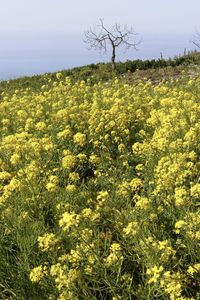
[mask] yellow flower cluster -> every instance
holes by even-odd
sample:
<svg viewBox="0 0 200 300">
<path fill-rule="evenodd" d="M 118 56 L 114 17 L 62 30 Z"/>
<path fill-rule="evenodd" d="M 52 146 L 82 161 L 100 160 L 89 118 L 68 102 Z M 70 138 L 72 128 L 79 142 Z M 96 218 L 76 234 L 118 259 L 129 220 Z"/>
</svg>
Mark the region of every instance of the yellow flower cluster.
<svg viewBox="0 0 200 300">
<path fill-rule="evenodd" d="M 31 271 L 30 275 L 30 279 L 33 283 L 37 283 L 41 281 L 45 276 L 46 274 L 47 276 L 47 267 L 45 266 L 41 266 L 41 265 L 37 267 L 36 267 Z"/>
<path fill-rule="evenodd" d="M 59 222 L 59 225 L 64 229 L 62 230 L 67 231 L 69 230 L 71 226 L 77 226 L 79 222 L 78 217 L 74 212 L 68 213 L 69 212 L 64 212 L 66 213 L 63 213 L 62 217 Z"/>
<path fill-rule="evenodd" d="M 86 135 L 82 133 L 79 132 L 75 134 L 73 138 L 74 143 L 79 145 L 83 147 L 85 145 L 86 139 Z"/>
<path fill-rule="evenodd" d="M 116 243 L 112 243 L 110 247 L 110 254 L 105 259 L 105 263 L 106 267 L 116 266 L 116 264 L 121 264 L 123 260 L 123 257 L 120 244 Z"/>
<path fill-rule="evenodd" d="M 38 244 L 40 249 L 45 252 L 48 251 L 52 250 L 58 242 L 58 240 L 55 235 L 56 234 L 51 233 L 47 233 L 47 234 L 38 237 Z"/>
</svg>

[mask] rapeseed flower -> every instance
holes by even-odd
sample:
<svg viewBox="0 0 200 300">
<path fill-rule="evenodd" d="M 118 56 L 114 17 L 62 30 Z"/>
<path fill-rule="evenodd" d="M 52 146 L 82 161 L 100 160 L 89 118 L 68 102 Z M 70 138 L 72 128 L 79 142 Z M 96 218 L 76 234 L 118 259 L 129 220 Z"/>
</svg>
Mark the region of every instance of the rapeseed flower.
<svg viewBox="0 0 200 300">
<path fill-rule="evenodd" d="M 79 132 L 75 134 L 73 138 L 74 143 L 82 147 L 85 145 L 86 141 L 86 135 L 82 133 Z"/>
<path fill-rule="evenodd" d="M 30 278 L 31 282 L 35 283 L 39 283 L 47 274 L 47 267 L 45 266 L 39 265 L 41 266 L 36 267 L 33 269 L 32 270 L 30 274 Z"/>
</svg>

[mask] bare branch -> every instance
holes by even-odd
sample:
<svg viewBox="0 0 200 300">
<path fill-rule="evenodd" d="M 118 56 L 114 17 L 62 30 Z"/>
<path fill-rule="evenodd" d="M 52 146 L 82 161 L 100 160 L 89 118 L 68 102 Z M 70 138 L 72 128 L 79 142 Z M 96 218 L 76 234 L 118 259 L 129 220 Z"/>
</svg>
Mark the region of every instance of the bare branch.
<svg viewBox="0 0 200 300">
<path fill-rule="evenodd" d="M 196 33 L 193 38 L 192 43 L 199 48 L 200 48 L 200 34 L 197 30 Z"/>
</svg>

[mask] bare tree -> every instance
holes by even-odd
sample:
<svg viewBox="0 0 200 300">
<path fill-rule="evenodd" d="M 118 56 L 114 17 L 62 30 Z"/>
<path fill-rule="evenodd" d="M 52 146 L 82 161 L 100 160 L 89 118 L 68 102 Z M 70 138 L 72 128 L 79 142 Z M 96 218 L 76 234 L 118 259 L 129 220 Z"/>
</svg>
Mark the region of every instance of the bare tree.
<svg viewBox="0 0 200 300">
<path fill-rule="evenodd" d="M 85 43 L 89 44 L 91 50 L 93 47 L 93 49 L 100 50 L 100 52 L 106 53 L 109 45 L 111 46 L 112 52 L 111 60 L 112 68 L 116 70 L 116 65 L 115 61 L 116 57 L 116 49 L 120 46 L 124 46 L 126 50 L 132 47 L 136 50 L 138 50 L 137 47 L 140 43 L 142 41 L 136 41 L 134 36 L 138 35 L 134 32 L 133 28 L 128 29 L 127 25 L 123 25 L 123 26 L 117 23 L 109 30 L 108 28 L 104 26 L 104 23 L 102 19 L 100 19 L 100 23 L 93 29 L 91 28 L 83 33 L 85 37 L 84 40 Z"/>
<path fill-rule="evenodd" d="M 200 33 L 197 31 L 195 35 L 193 37 L 192 43 L 200 49 Z"/>
</svg>

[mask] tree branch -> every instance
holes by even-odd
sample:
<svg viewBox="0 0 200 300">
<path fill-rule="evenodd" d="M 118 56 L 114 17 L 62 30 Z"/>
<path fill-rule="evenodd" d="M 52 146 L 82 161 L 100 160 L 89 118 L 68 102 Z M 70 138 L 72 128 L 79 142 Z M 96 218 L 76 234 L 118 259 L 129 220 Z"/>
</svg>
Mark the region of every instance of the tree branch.
<svg viewBox="0 0 200 300">
<path fill-rule="evenodd" d="M 194 40 L 192 40 L 192 43 L 199 48 L 200 48 L 200 33 L 199 32 L 195 32 L 197 33 L 194 35 Z"/>
</svg>

